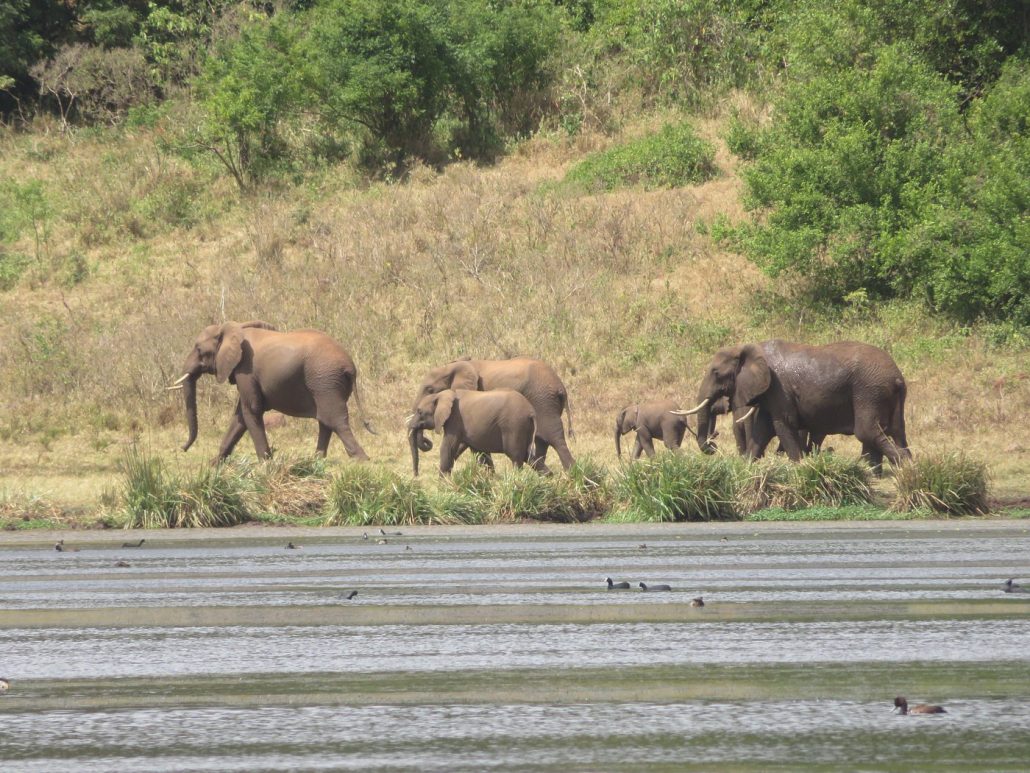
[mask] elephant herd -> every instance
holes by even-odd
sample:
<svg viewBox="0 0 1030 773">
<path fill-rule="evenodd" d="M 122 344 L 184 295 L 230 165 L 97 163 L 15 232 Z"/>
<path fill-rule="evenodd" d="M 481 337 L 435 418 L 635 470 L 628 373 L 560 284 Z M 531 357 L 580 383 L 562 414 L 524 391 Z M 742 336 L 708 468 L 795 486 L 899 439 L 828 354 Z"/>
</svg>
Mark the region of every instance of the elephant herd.
<svg viewBox="0 0 1030 773">
<path fill-rule="evenodd" d="M 689 427 L 688 416 L 696 415 L 696 440 L 702 452 L 714 453 L 717 415 L 732 414 L 735 443 L 740 454 L 760 458 L 774 437 L 793 461 L 819 446 L 828 434 L 853 435 L 861 442 L 863 457 L 878 471 L 885 455 L 893 465 L 909 457 L 904 423 L 905 380 L 891 357 L 879 348 L 854 341 L 815 346 L 773 340 L 718 350 L 702 378 L 696 407 L 683 411 L 672 401 L 654 401 L 627 406 L 616 416 L 615 445 L 621 457 L 621 436 L 636 431 L 633 458 L 654 454 L 654 440 L 678 449 Z M 310 329 L 283 333 L 263 321 L 211 325 L 200 333 L 173 388 L 184 391 L 189 434 L 184 451 L 197 439 L 196 380 L 205 373 L 236 385 L 238 397 L 234 415 L 220 445 L 217 461 L 227 458 L 243 435 L 249 432 L 259 456 L 270 457 L 263 416 L 269 410 L 318 421 L 317 455 L 324 456 L 333 433 L 338 436 L 351 458 L 368 459 L 350 428 L 348 402 L 352 394 L 362 412 L 354 362 L 341 345 L 324 333 Z M 554 448 L 565 470 L 573 464 L 561 416 L 567 412 L 569 435 L 573 436 L 571 407 L 563 381 L 548 364 L 536 359 L 522 357 L 505 360 L 460 359 L 430 370 L 422 381 L 407 426 L 414 474 L 418 474 L 419 454 L 434 448 L 425 431 L 441 431 L 440 472 L 447 475 L 464 450 L 476 452 L 485 464 L 491 465 L 489 454 L 504 453 L 517 467 L 527 463 L 544 472 L 547 449 Z"/>
</svg>

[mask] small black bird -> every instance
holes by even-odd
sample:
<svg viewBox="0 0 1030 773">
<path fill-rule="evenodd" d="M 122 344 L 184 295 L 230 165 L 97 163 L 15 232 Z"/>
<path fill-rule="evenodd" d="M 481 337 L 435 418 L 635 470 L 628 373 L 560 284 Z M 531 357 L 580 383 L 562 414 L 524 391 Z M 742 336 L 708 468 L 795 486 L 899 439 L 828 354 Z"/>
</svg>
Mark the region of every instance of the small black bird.
<svg viewBox="0 0 1030 773">
<path fill-rule="evenodd" d="M 136 542 L 123 542 L 122 545 L 123 548 L 136 548 L 141 547 L 144 543 L 146 539 L 142 538 Z"/>
<path fill-rule="evenodd" d="M 386 536 L 402 536 L 403 534 L 401 531 L 387 532 L 384 529 L 380 528 L 380 534 Z"/>
<path fill-rule="evenodd" d="M 672 591 L 671 586 L 667 584 L 651 585 L 647 585 L 643 582 L 639 582 L 639 587 L 644 591 Z"/>
<path fill-rule="evenodd" d="M 55 544 L 55 550 L 59 552 L 79 552 L 79 548 L 64 547 L 64 540 L 62 539 Z"/>
<path fill-rule="evenodd" d="M 690 603 L 690 607 L 704 607 L 705 605 L 704 600 L 703 602 L 703 597 L 695 597 Z"/>
<path fill-rule="evenodd" d="M 629 589 L 630 587 L 629 582 L 623 581 L 624 582 L 614 583 L 610 577 L 607 577 L 606 580 L 608 590 L 614 590 Z"/>
<path fill-rule="evenodd" d="M 346 600 L 350 600 L 357 596 L 359 591 L 355 590 L 351 590 L 345 597 Z"/>
<path fill-rule="evenodd" d="M 368 541 L 368 536 L 367 532 L 363 532 L 362 536 L 362 540 Z"/>
<path fill-rule="evenodd" d="M 302 547 L 297 545 L 296 545 L 291 541 L 287 543 L 286 549 L 299 549 Z"/>
<path fill-rule="evenodd" d="M 122 568 L 127 568 L 131 566 L 129 563 L 123 560 L 120 560 L 116 562 L 115 567 Z"/>
<path fill-rule="evenodd" d="M 1030 592 L 1029 590 L 1015 583 L 1014 578 L 1010 578 L 1003 584 L 1002 588 L 1003 592 L 1010 593 L 1026 593 Z"/>
</svg>

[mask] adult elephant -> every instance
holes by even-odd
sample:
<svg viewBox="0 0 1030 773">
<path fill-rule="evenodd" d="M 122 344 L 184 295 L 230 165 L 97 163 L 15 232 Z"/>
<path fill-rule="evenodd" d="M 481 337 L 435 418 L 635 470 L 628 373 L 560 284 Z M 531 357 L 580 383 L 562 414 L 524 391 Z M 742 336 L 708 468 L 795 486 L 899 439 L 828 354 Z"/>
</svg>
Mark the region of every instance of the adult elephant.
<svg viewBox="0 0 1030 773">
<path fill-rule="evenodd" d="M 668 449 L 673 450 L 679 448 L 686 432 L 689 428 L 688 419 L 684 412 L 679 410 L 677 403 L 672 400 L 658 400 L 626 406 L 616 417 L 614 438 L 617 456 L 621 458 L 621 437 L 635 430 L 636 436 L 631 459 L 638 459 L 643 453 L 652 458 L 655 454 L 653 441 L 658 440 L 663 442 Z M 728 399 L 719 400 L 710 412 L 709 436 L 715 436 L 715 423 L 717 415 L 728 412 Z"/>
<path fill-rule="evenodd" d="M 687 413 L 696 413 L 702 430 L 707 426 L 710 405 L 721 397 L 729 397 L 734 412 L 747 411 L 737 421 L 755 418 L 771 422 L 772 430 L 791 460 L 799 460 L 809 442 L 803 433 L 818 441 L 829 434 L 853 434 L 862 443 L 863 457 L 879 472 L 884 455 L 895 465 L 910 457 L 905 434 L 904 407 L 906 395 L 906 382 L 892 357 L 880 348 L 858 342 L 842 342 L 818 346 L 773 340 L 723 349 L 714 355 L 698 392 L 699 405 Z M 707 452 L 713 451 L 706 431 L 697 432 L 699 448 Z M 764 446 L 761 436 L 748 450 Z"/>
<path fill-rule="evenodd" d="M 553 447 L 566 470 L 575 462 L 567 444 L 561 416 L 563 411 L 568 413 L 569 435 L 574 436 L 571 409 L 566 389 L 561 379 L 549 365 L 537 359 L 519 357 L 506 360 L 460 359 L 430 370 L 423 379 L 415 399 L 415 409 L 424 397 L 447 389 L 462 389 L 484 391 L 499 389 L 510 389 L 521 393 L 531 404 L 536 415 L 536 435 L 533 467 L 541 471 L 546 470 L 545 459 L 548 448 Z M 433 445 L 422 429 L 409 429 L 409 445 L 424 451 L 432 450 Z"/>
<path fill-rule="evenodd" d="M 446 475 L 450 473 L 457 458 L 467 449 L 484 454 L 504 453 L 517 468 L 530 460 L 534 452 L 536 429 L 535 412 L 528 400 L 521 393 L 507 389 L 484 391 L 460 390 L 444 390 L 421 398 L 408 426 L 410 430 L 437 430 L 443 433 L 440 451 L 440 474 Z M 411 444 L 413 473 L 417 477 L 419 470 L 418 447 Z"/>
<path fill-rule="evenodd" d="M 319 426 L 316 454 L 324 456 L 333 433 L 337 434 L 350 456 L 362 460 L 368 459 L 350 428 L 347 402 L 353 391 L 360 407 L 356 384 L 356 368 L 352 359 L 339 343 L 320 331 L 304 329 L 283 334 L 265 322 L 256 321 L 241 323 L 232 321 L 206 327 L 198 337 L 184 365 L 184 373 L 172 387 L 184 389 L 189 436 L 182 450 L 188 450 L 197 438 L 196 380 L 203 374 L 214 374 L 218 383 L 230 382 L 236 385 L 239 396 L 232 421 L 222 440 L 217 459 L 227 458 L 245 432 L 250 432 L 258 457 L 271 457 L 262 415 L 269 409 L 294 417 L 316 418 Z M 367 420 L 363 423 L 368 431 L 374 433 Z"/>
</svg>

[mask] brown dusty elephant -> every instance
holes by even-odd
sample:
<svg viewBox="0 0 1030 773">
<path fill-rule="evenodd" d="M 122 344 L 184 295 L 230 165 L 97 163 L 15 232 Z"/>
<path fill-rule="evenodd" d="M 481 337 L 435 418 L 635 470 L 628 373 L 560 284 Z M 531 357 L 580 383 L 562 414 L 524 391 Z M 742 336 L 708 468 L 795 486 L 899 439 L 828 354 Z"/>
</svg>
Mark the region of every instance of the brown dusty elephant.
<svg viewBox="0 0 1030 773">
<path fill-rule="evenodd" d="M 689 428 L 687 416 L 680 412 L 677 403 L 672 400 L 658 400 L 626 406 L 616 417 L 615 430 L 615 444 L 617 455 L 621 458 L 621 437 L 632 431 L 637 432 L 631 459 L 637 459 L 645 452 L 649 458 L 655 455 L 653 440 L 662 440 L 668 449 L 673 450 L 679 448 L 686 432 Z M 715 424 L 717 416 L 728 411 L 729 401 L 724 398 L 718 401 L 710 413 L 708 434 L 713 437 L 716 433 Z"/>
<path fill-rule="evenodd" d="M 426 395 L 420 400 L 408 425 L 414 476 L 419 474 L 419 450 L 415 434 L 427 430 L 441 430 L 444 436 L 440 446 L 440 474 L 449 474 L 455 461 L 466 449 L 485 454 L 504 453 L 518 468 L 530 460 L 534 452 L 536 433 L 536 419 L 533 407 L 521 393 L 506 388 L 482 392 L 464 389 L 448 390 Z"/>
<path fill-rule="evenodd" d="M 544 463 L 548 447 L 554 447 L 564 468 L 568 469 L 575 462 L 566 441 L 561 415 L 563 411 L 568 412 L 569 435 L 573 436 L 571 409 L 566 389 L 561 379 L 549 365 L 537 359 L 520 357 L 507 360 L 487 360 L 461 359 L 430 370 L 422 381 L 415 402 L 415 406 L 424 397 L 447 389 L 488 391 L 498 389 L 512 389 L 522 394 L 531 403 L 536 415 L 536 448 L 533 457 L 533 466 L 540 471 L 547 469 Z M 411 438 L 423 452 L 432 450 L 432 443 L 421 430 L 416 430 Z"/>
<path fill-rule="evenodd" d="M 316 454 L 324 456 L 333 432 L 339 436 L 349 456 L 364 460 L 368 458 L 350 428 L 347 401 L 353 391 L 358 402 L 355 364 L 347 352 L 334 340 L 324 333 L 314 330 L 301 330 L 284 333 L 261 321 L 241 323 L 231 321 L 206 327 L 199 336 L 184 365 L 184 373 L 171 388 L 184 388 L 189 436 L 182 449 L 187 451 L 197 438 L 196 380 L 204 373 L 214 374 L 219 384 L 228 381 L 236 385 L 239 396 L 232 421 L 221 442 L 217 460 L 226 459 L 245 432 L 250 432 L 258 457 L 271 457 L 262 414 L 271 409 L 293 417 L 316 418 L 319 426 Z M 365 421 L 366 430 L 373 432 L 369 423 Z"/>
<path fill-rule="evenodd" d="M 797 462 L 809 443 L 802 434 L 807 431 L 814 442 L 830 434 L 853 434 L 862 444 L 864 457 L 878 472 L 885 455 L 894 465 L 911 456 L 906 443 L 904 412 L 907 384 L 893 359 L 882 349 L 859 342 L 844 342 L 815 346 L 772 340 L 722 349 L 714 355 L 698 392 L 699 405 L 687 413 L 696 413 L 701 427 L 707 426 L 710 405 L 720 397 L 729 397 L 735 414 L 746 409 L 739 423 L 757 415 L 760 422 L 767 419 L 789 457 Z M 701 450 L 712 451 L 707 433 L 701 431 L 697 437 Z M 751 448 L 763 450 L 771 435 L 767 439 L 759 436 Z"/>
</svg>

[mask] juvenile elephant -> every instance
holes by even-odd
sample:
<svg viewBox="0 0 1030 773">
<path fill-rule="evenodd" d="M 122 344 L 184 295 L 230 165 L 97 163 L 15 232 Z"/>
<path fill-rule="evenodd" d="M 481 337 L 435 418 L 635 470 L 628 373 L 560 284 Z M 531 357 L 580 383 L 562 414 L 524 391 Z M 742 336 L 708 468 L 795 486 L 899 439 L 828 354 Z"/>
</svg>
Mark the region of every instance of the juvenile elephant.
<svg viewBox="0 0 1030 773">
<path fill-rule="evenodd" d="M 222 440 L 218 455 L 219 460 L 227 458 L 245 432 L 249 432 L 259 457 L 271 457 L 262 415 L 268 410 L 276 410 L 289 416 L 315 418 L 320 426 L 315 453 L 324 457 L 333 432 L 339 436 L 349 456 L 364 460 L 368 458 L 350 429 L 347 401 L 352 393 L 361 408 L 357 392 L 355 365 L 348 353 L 331 337 L 315 329 L 284 333 L 261 321 L 244 323 L 232 322 L 209 326 L 202 331 L 184 365 L 184 373 L 171 388 L 184 388 L 189 436 L 182 449 L 187 451 L 197 438 L 196 380 L 204 373 L 214 374 L 218 383 L 230 382 L 236 385 L 239 396 L 232 421 Z M 366 430 L 374 433 L 369 423 L 365 421 Z"/>
<path fill-rule="evenodd" d="M 862 444 L 864 457 L 878 472 L 884 455 L 894 464 L 911 457 L 905 433 L 904 408 L 907 386 L 894 360 L 882 349 L 856 341 L 815 346 L 772 340 L 723 349 L 716 353 L 698 391 L 699 405 L 687 413 L 697 413 L 700 428 L 707 427 L 710 405 L 720 397 L 728 397 L 735 414 L 745 411 L 737 421 L 755 420 L 757 437 L 748 451 L 757 456 L 775 434 L 791 459 L 797 461 L 810 443 L 820 443 L 827 434 L 853 434 Z M 697 438 L 702 451 L 712 451 L 707 433 L 699 430 Z M 760 429 L 764 421 L 771 422 L 771 431 Z"/>
<path fill-rule="evenodd" d="M 689 429 L 688 418 L 673 400 L 659 400 L 627 406 L 617 415 L 615 426 L 615 443 L 617 454 L 621 459 L 621 436 L 636 430 L 636 438 L 631 459 L 638 459 L 643 451 L 649 458 L 655 455 L 653 440 L 661 440 L 669 450 L 680 448 L 685 432 Z M 716 416 L 728 411 L 728 400 L 720 399 L 710 412 L 708 435 L 714 437 Z"/>
<path fill-rule="evenodd" d="M 560 378 L 550 366 L 537 359 L 520 357 L 507 360 L 485 360 L 461 359 L 430 370 L 422 381 L 415 401 L 416 405 L 426 396 L 449 389 L 486 391 L 500 389 L 509 389 L 519 392 L 531 403 L 536 415 L 536 447 L 533 456 L 533 466 L 539 470 L 545 470 L 545 457 L 549 447 L 554 447 L 564 468 L 568 469 L 575 462 L 566 441 L 561 415 L 564 410 L 568 413 L 569 435 L 573 436 L 571 409 L 566 389 Z M 432 450 L 432 442 L 419 430 L 416 439 L 419 448 L 423 451 Z"/>
<path fill-rule="evenodd" d="M 482 392 L 464 389 L 447 389 L 440 392 L 426 395 L 419 401 L 408 425 L 414 476 L 419 474 L 419 450 L 418 437 L 426 430 L 441 430 L 444 436 L 440 446 L 440 473 L 445 476 L 452 470 L 455 460 L 467 449 L 482 453 L 504 453 L 518 468 L 530 460 L 533 454 L 537 429 L 535 412 L 529 401 L 519 392 L 507 388 Z"/>
</svg>

